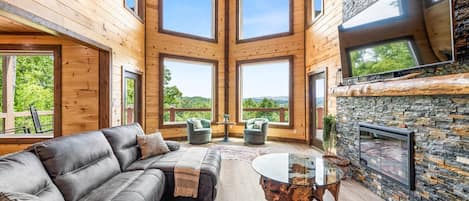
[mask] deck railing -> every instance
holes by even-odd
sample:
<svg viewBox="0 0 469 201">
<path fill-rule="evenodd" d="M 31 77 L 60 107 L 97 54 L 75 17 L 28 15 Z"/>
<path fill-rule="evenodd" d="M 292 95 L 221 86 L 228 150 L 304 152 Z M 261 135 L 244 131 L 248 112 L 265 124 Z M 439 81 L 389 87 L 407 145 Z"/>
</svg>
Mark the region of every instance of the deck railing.
<svg viewBox="0 0 469 201">
<path fill-rule="evenodd" d="M 163 110 L 165 111 L 163 112 L 169 112 L 169 122 L 175 122 L 176 120 L 176 113 L 179 112 L 209 112 L 213 110 L 210 108 L 176 108 L 172 107 L 168 109 Z M 281 107 L 283 108 L 244 108 L 243 111 L 246 112 L 278 112 L 279 116 L 280 122 L 287 122 L 286 118 L 288 110 L 288 108 L 285 108 Z"/>
<path fill-rule="evenodd" d="M 25 131 L 25 129 L 32 130 L 34 130 L 34 128 L 29 128 L 29 126 L 25 125 L 24 125 L 19 128 L 15 128 L 15 123 L 14 123 L 17 117 L 31 117 L 31 112 L 29 111 L 25 111 L 21 112 L 3 113 L 0 113 L 0 119 L 3 120 L 3 124 L 0 124 L 0 134 L 13 133 L 17 130 L 20 131 Z M 52 110 L 50 111 L 38 111 L 38 115 L 40 116 L 44 116 L 53 115 L 54 111 Z M 32 120 L 31 118 L 31 125 L 33 125 Z M 10 131 L 8 132 L 3 132 L 5 131 Z M 47 123 L 45 122 L 40 122 L 43 123 Z"/>
</svg>

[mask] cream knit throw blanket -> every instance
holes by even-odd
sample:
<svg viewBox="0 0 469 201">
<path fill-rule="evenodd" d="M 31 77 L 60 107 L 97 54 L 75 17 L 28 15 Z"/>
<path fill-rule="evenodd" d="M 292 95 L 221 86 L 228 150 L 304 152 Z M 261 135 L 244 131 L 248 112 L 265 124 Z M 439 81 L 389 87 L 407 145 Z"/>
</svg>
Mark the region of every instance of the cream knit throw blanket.
<svg viewBox="0 0 469 201">
<path fill-rule="evenodd" d="M 176 164 L 174 170 L 174 178 L 175 184 L 174 197 L 188 197 L 197 198 L 198 194 L 199 181 L 200 171 L 201 165 L 206 155 L 208 148 L 190 148 L 182 157 Z"/>
</svg>

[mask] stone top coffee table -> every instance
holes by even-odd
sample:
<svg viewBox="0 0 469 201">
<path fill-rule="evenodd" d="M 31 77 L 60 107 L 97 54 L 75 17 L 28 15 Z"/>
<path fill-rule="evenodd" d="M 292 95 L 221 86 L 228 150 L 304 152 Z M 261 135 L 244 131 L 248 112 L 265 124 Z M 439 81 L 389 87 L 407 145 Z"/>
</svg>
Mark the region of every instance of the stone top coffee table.
<svg viewBox="0 0 469 201">
<path fill-rule="evenodd" d="M 258 157 L 252 162 L 252 166 L 256 172 L 261 174 L 260 183 L 265 193 L 265 198 L 269 201 L 310 201 L 314 199 L 322 201 L 326 189 L 334 196 L 335 200 L 338 200 L 340 185 L 342 174 L 341 170 L 333 164 L 329 163 L 321 158 L 311 157 L 303 155 L 287 153 L 280 153 L 278 154 L 269 154 Z"/>
</svg>

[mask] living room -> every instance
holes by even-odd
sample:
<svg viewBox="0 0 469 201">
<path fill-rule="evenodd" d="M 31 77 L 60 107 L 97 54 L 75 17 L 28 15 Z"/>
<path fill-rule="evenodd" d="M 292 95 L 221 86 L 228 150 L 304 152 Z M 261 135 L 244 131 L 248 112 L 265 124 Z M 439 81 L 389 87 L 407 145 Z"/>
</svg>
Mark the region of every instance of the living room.
<svg viewBox="0 0 469 201">
<path fill-rule="evenodd" d="M 469 105 L 468 28 L 469 2 L 461 0 L 136 0 L 49 0 L 0 0 L 0 90 L 0 200 L 145 200 L 253 201 L 322 200 L 469 200 L 469 142 Z"/>
</svg>

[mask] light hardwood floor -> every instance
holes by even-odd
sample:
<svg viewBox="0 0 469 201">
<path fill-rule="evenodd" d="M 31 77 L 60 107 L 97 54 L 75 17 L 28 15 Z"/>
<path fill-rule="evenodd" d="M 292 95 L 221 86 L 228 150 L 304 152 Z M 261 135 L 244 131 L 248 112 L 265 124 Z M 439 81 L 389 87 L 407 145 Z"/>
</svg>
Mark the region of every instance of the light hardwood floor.
<svg viewBox="0 0 469 201">
<path fill-rule="evenodd" d="M 260 176 L 252 169 L 251 165 L 248 161 L 236 160 L 223 160 L 222 165 L 220 182 L 218 188 L 218 193 L 216 201 L 265 201 L 264 193 L 259 184 L 259 180 Z M 341 183 L 341 188 L 339 198 L 340 201 L 384 201 L 360 184 L 350 179 Z M 264 148 L 270 153 L 282 153 L 286 152 L 293 153 L 300 153 L 315 156 L 321 156 L 320 152 L 304 144 L 278 142 L 268 141 L 265 145 L 257 146 L 249 145 L 248 147 Z M 215 138 L 211 143 L 200 146 L 209 147 L 213 147 L 217 145 L 231 145 L 245 147 L 242 139 L 236 138 L 230 138 L 230 142 L 224 143 L 221 138 Z M 333 201 L 333 196 L 327 192 L 325 201 Z M 184 147 L 191 147 L 196 145 L 190 145 L 186 142 L 182 142 Z"/>
</svg>

